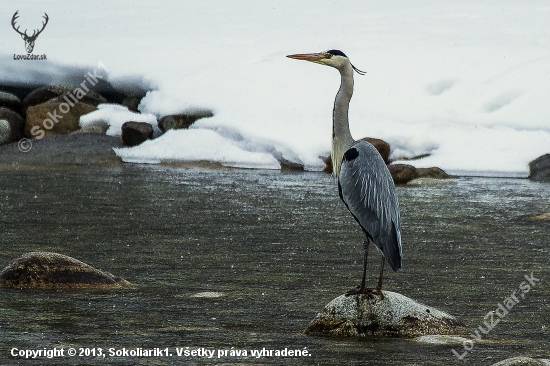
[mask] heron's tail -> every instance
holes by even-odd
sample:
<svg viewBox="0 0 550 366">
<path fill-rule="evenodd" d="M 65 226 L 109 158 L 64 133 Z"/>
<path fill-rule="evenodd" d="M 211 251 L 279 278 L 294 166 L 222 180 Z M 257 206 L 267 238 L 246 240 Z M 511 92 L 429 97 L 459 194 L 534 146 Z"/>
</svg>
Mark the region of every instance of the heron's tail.
<svg viewBox="0 0 550 366">
<path fill-rule="evenodd" d="M 385 243 L 384 247 L 382 251 L 386 259 L 393 271 L 399 270 L 402 266 L 402 249 L 400 231 L 392 221 L 392 235 L 390 235 L 390 242 Z"/>
</svg>

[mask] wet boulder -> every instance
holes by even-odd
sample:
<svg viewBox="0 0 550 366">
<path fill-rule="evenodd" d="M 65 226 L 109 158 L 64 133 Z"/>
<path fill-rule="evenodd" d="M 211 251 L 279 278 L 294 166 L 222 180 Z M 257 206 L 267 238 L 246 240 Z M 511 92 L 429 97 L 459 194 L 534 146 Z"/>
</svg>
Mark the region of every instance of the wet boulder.
<svg viewBox="0 0 550 366">
<path fill-rule="evenodd" d="M 15 95 L 11 93 L 7 92 L 0 91 L 0 107 L 6 108 L 15 112 L 19 114 L 21 114 L 22 108 L 22 104 L 20 99 Z"/>
<path fill-rule="evenodd" d="M 0 107 L 0 145 L 2 145 L 17 141 L 23 138 L 24 128 L 24 124 L 23 120 L 20 115 L 13 111 L 4 107 Z"/>
<path fill-rule="evenodd" d="M 198 112 L 186 114 L 176 114 L 164 116 L 158 121 L 158 125 L 162 132 L 172 129 L 186 129 L 190 126 L 197 120 L 203 118 L 208 118 L 213 116 L 213 113 L 210 111 L 198 111 Z"/>
<path fill-rule="evenodd" d="M 530 174 L 529 175 L 529 179 L 540 182 L 550 182 L 550 154 L 545 154 L 530 162 L 529 167 Z"/>
<path fill-rule="evenodd" d="M 45 103 L 29 107 L 27 113 L 25 124 L 25 135 L 30 138 L 40 138 L 44 136 L 58 134 L 66 134 L 80 129 L 79 120 L 80 116 L 91 112 L 97 109 L 96 106 L 80 102 L 72 106 L 67 103 L 51 102 L 53 103 Z"/>
<path fill-rule="evenodd" d="M 305 330 L 305 334 L 319 336 L 350 337 L 383 336 L 411 338 L 435 334 L 463 334 L 466 330 L 465 325 L 454 317 L 437 309 L 419 303 L 398 293 L 383 290 L 384 299 L 380 299 L 380 296 L 370 294 L 350 296 L 341 295 L 330 302 L 315 318 Z"/>
<path fill-rule="evenodd" d="M 539 366 L 550 365 L 550 360 L 544 359 L 535 359 L 528 357 L 515 357 L 507 359 L 492 365 L 494 366 Z"/>
<path fill-rule="evenodd" d="M 67 85 L 51 85 L 35 89 L 29 94 L 25 98 L 22 103 L 24 113 L 30 107 L 45 103 L 49 101 L 59 103 L 74 104 L 78 102 L 89 104 L 97 107 L 98 104 L 108 102 L 105 98 L 92 90 L 86 91 L 84 88 Z"/>
<path fill-rule="evenodd" d="M 395 184 L 406 184 L 412 180 L 418 178 L 419 174 L 417 170 L 414 166 L 406 164 L 390 164 L 388 168 L 393 179 Z"/>
<path fill-rule="evenodd" d="M 137 122 L 132 121 L 123 123 L 121 130 L 122 136 L 122 140 L 125 146 L 134 146 L 138 145 L 147 140 L 153 138 L 153 130 L 152 126 L 148 123 L 144 122 Z"/>
<path fill-rule="evenodd" d="M 83 288 L 110 289 L 128 287 L 132 285 L 129 282 L 119 277 L 114 276 L 109 273 L 98 270 L 74 258 L 56 253 L 44 252 L 31 252 L 11 262 L 0 274 L 0 288 L 27 288 L 50 289 L 68 289 Z"/>
</svg>

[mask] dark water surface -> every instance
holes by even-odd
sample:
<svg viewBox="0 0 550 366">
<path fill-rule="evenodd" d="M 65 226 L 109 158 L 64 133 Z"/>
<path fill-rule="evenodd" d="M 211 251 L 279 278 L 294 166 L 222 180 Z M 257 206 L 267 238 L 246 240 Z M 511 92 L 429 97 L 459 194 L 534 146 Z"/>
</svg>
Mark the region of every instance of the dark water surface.
<svg viewBox="0 0 550 366">
<path fill-rule="evenodd" d="M 323 173 L 283 173 L 276 171 L 161 167 L 124 164 L 116 165 L 0 168 L 1 266 L 30 251 L 50 251 L 68 255 L 124 278 L 137 285 L 135 289 L 111 291 L 76 291 L 0 290 L 0 364 L 83 364 L 158 365 L 191 364 L 446 365 L 459 364 L 490 365 L 506 358 L 521 355 L 550 359 L 550 284 L 550 221 L 533 220 L 529 216 L 550 212 L 550 186 L 522 179 L 462 178 L 437 184 L 399 187 L 405 265 L 398 273 L 387 272 L 385 287 L 459 317 L 474 332 L 483 322 L 486 315 L 516 291 L 531 272 L 539 281 L 487 335 L 460 362 L 451 351 L 464 352 L 462 345 L 431 345 L 403 339 L 334 339 L 306 336 L 301 333 L 326 303 L 359 283 L 362 257 L 360 230 L 338 198 L 334 180 Z M 34 361 L 11 357 L 13 347 L 27 349 L 73 348 L 132 349 L 168 348 L 173 357 L 79 357 Z M 308 349 L 309 357 L 251 357 L 250 350 Z M 176 356 L 176 347 L 215 350 L 214 358 Z M 380 255 L 374 253 L 369 268 L 369 283 L 375 284 Z M 247 350 L 248 357 L 217 357 L 217 350 Z M 191 295 L 206 291 L 223 292 L 221 298 L 196 298 Z"/>
</svg>

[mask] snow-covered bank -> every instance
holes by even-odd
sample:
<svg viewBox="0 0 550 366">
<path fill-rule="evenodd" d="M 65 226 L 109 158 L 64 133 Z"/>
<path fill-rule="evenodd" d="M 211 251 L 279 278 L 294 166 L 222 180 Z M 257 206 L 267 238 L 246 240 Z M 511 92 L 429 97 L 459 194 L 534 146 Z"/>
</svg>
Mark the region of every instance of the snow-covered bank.
<svg viewBox="0 0 550 366">
<path fill-rule="evenodd" d="M 4 15 L 4 55 L 0 57 L 0 78 L 3 83 L 79 83 L 84 74 L 102 63 L 108 70 L 107 79 L 119 87 L 151 89 L 139 107 L 143 113 L 157 116 L 200 108 L 215 110 L 215 117 L 197 122 L 194 129 L 167 135 L 143 146 L 118 151 L 122 157 L 154 161 L 162 157 L 193 160 L 199 157 L 240 165 L 265 167 L 273 164 L 273 152 L 289 156 L 313 170 L 323 168 L 318 156 L 325 156 L 330 148 L 332 102 L 339 83 L 338 73 L 328 68 L 287 60 L 285 54 L 341 48 L 366 75 L 356 77 L 355 92 L 350 108 L 351 131 L 357 139 L 366 136 L 384 138 L 394 147 L 394 157 L 410 157 L 430 152 L 431 157 L 414 162 L 416 166 L 439 166 L 447 170 L 527 172 L 527 163 L 550 150 L 550 108 L 547 101 L 550 94 L 550 8 L 545 2 L 497 1 L 446 3 L 434 1 L 316 2 L 315 6 L 286 0 L 265 2 L 258 1 L 212 2 L 169 1 L 159 4 L 124 1 L 45 3 L 41 5 L 8 1 L 1 5 Z M 32 29 L 46 11 L 51 21 L 37 40 L 34 53 L 48 55 L 48 61 L 15 61 L 11 55 L 24 52 L 23 42 L 8 22 L 17 9 L 20 25 Z M 224 133 L 229 131 L 245 136 L 246 144 Z"/>
</svg>

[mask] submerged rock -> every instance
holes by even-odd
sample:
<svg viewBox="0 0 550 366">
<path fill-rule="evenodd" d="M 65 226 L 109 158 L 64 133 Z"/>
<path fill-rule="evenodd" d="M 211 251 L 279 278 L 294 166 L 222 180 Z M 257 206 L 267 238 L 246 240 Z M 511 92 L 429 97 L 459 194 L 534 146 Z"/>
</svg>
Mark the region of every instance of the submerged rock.
<svg viewBox="0 0 550 366">
<path fill-rule="evenodd" d="M 437 344 L 442 345 L 440 344 L 455 345 L 462 345 L 466 342 L 472 341 L 470 339 L 455 335 L 426 335 L 415 338 L 415 341 L 422 343 L 431 344 Z"/>
<path fill-rule="evenodd" d="M 31 252 L 11 262 L 0 274 L 0 288 L 28 288 L 51 289 L 72 289 L 79 288 L 112 289 L 132 286 L 129 282 L 121 278 L 94 268 L 74 258 L 56 253 L 46 252 Z"/>
<path fill-rule="evenodd" d="M 542 214 L 528 217 L 531 219 L 534 220 L 546 221 L 550 221 L 550 213 L 544 213 Z"/>
<path fill-rule="evenodd" d="M 545 182 L 550 182 L 550 154 L 545 154 L 530 162 L 529 166 L 530 173 L 528 178 L 534 181 Z"/>
<path fill-rule="evenodd" d="M 542 359 L 535 359 L 527 357 L 514 357 L 499 362 L 495 364 L 492 365 L 495 366 L 539 366 L 550 365 L 550 360 Z"/>
<path fill-rule="evenodd" d="M 198 298 L 211 299 L 224 297 L 227 295 L 226 294 L 222 292 L 206 291 L 207 292 L 202 292 L 196 293 L 190 296 L 192 298 Z"/>
<path fill-rule="evenodd" d="M 465 325 L 454 317 L 437 309 L 419 303 L 398 293 L 383 290 L 384 297 L 383 301 L 376 295 L 363 295 L 349 296 L 341 295 L 330 302 L 316 317 L 305 330 L 305 334 L 323 336 L 350 337 L 379 336 L 404 337 L 417 337 L 434 334 L 459 334 L 466 331 Z"/>
</svg>

